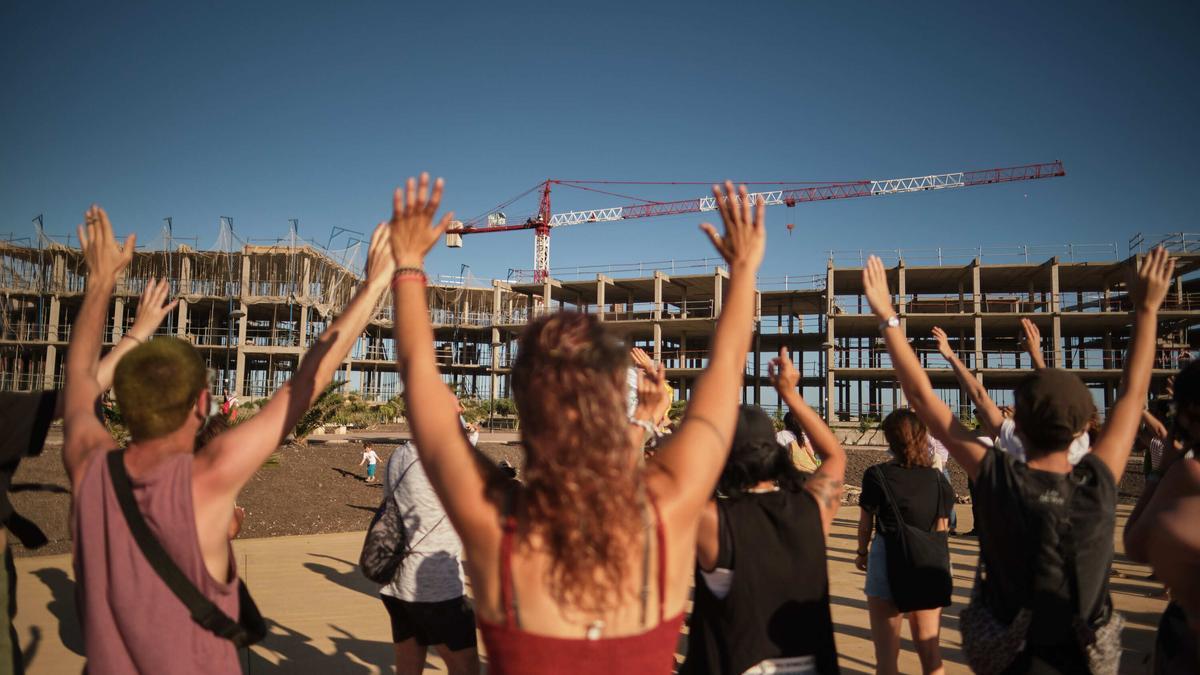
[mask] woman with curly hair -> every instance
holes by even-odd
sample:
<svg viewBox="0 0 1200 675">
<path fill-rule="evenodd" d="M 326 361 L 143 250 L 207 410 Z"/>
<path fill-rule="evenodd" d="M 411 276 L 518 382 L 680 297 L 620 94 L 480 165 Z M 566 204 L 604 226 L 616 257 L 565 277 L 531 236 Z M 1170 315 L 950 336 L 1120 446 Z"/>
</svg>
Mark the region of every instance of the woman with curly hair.
<svg viewBox="0 0 1200 675">
<path fill-rule="evenodd" d="M 691 577 L 699 516 L 714 489 L 732 441 L 740 387 L 753 324 L 755 274 L 765 250 L 764 205 L 753 206 L 744 187 L 713 190 L 726 229 L 722 237 L 710 224 L 701 225 L 729 266 L 729 281 L 706 372 L 696 383 L 684 422 L 646 465 L 639 464 L 643 433 L 662 394 L 662 368 L 641 378 L 638 406 L 631 421 L 625 403 L 629 350 L 593 316 L 562 311 L 531 322 L 521 337 L 512 376 L 526 455 L 523 486 L 513 487 L 465 441 L 437 367 L 422 267 L 425 256 L 450 224 L 449 213 L 433 226 L 443 186 L 423 175 L 395 192 L 390 230 L 397 269 L 394 284 L 397 359 L 413 433 L 425 471 L 463 541 L 490 673 L 670 673 Z"/>
<path fill-rule="evenodd" d="M 863 477 L 855 567 L 867 573 L 865 586 L 878 673 L 897 673 L 902 615 L 907 612 L 912 636 L 924 673 L 943 673 L 939 641 L 942 598 L 916 605 L 921 609 L 900 611 L 891 588 L 901 585 L 924 585 L 919 578 L 896 578 L 887 557 L 904 555 L 906 546 L 895 546 L 905 541 L 902 529 L 907 526 L 929 532 L 946 532 L 955 497 L 953 489 L 940 471 L 932 467 L 927 428 L 911 410 L 895 410 L 885 418 L 881 426 L 893 460 L 868 468 Z M 943 538 L 940 542 L 948 557 L 948 542 Z M 950 572 L 947 568 L 945 585 L 948 590 Z M 871 541 L 873 528 L 881 534 Z"/>
<path fill-rule="evenodd" d="M 740 674 L 746 672 L 838 673 L 838 664 L 830 607 L 825 538 L 839 505 L 847 455 L 833 433 L 798 393 L 799 374 L 784 347 L 768 369 L 773 383 L 800 431 L 809 437 L 822 462 L 815 472 L 804 475 L 793 462 L 790 448 L 777 442 L 772 421 L 759 406 L 742 405 L 731 452 L 718 485 L 720 497 L 709 502 L 701 518 L 698 540 L 694 604 L 689 631 L 688 654 L 680 673 Z"/>
</svg>

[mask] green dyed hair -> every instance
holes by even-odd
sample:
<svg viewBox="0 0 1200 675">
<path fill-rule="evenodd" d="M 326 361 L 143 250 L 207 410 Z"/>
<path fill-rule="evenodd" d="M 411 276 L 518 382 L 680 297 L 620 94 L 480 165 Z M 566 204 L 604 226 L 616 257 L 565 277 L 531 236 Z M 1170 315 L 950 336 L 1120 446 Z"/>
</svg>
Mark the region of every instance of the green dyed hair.
<svg viewBox="0 0 1200 675">
<path fill-rule="evenodd" d="M 183 424 L 202 391 L 207 388 L 207 371 L 199 352 L 190 344 L 177 338 L 161 337 L 136 347 L 123 357 L 117 366 L 114 377 L 114 393 L 124 421 L 134 440 L 148 440 L 166 435 L 176 430 Z"/>
</svg>

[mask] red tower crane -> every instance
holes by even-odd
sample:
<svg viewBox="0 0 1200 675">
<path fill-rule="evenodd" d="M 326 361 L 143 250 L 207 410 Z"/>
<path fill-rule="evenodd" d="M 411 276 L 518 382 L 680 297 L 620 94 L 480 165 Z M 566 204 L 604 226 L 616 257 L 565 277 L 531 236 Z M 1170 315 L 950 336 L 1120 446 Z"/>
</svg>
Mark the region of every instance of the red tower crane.
<svg viewBox="0 0 1200 675">
<path fill-rule="evenodd" d="M 701 185 L 705 183 L 674 182 L 600 181 L 548 179 L 481 216 L 469 221 L 453 224 L 446 237 L 447 247 L 462 247 L 462 236 L 466 235 L 531 229 L 535 231 L 534 272 L 536 281 L 543 281 L 549 273 L 549 232 L 554 228 L 585 223 L 611 222 L 639 218 L 694 213 L 716 210 L 718 204 L 713 196 L 671 201 L 657 201 L 632 197 L 589 186 L 600 185 Z M 1019 166 L 947 173 L 904 178 L 815 183 L 779 182 L 759 182 L 746 185 L 771 185 L 779 188 L 749 193 L 750 200 L 763 199 L 766 204 L 792 207 L 799 203 L 975 186 L 1065 176 L 1062 161 Z M 550 199 L 552 186 L 571 187 L 641 201 L 630 205 L 553 213 Z M 502 210 L 524 196 L 541 191 L 538 212 L 515 224 L 509 224 Z"/>
</svg>

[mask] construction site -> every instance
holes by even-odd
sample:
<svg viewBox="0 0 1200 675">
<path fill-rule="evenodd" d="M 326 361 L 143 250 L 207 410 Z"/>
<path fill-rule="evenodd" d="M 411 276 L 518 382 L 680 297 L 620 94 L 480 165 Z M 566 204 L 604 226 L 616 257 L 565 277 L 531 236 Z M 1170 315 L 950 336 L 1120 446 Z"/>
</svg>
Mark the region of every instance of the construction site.
<svg viewBox="0 0 1200 675">
<path fill-rule="evenodd" d="M 970 414 L 947 363 L 938 354 L 929 332 L 938 325 L 949 334 L 952 348 L 999 402 L 1010 401 L 1013 384 L 1032 366 L 1019 339 L 1021 317 L 1029 317 L 1040 327 L 1047 364 L 1077 372 L 1093 390 L 1102 409 L 1115 397 L 1134 315 L 1125 280 L 1148 249 L 1162 244 L 1178 257 L 1176 283 L 1161 312 L 1155 388 L 1189 359 L 1200 317 L 1200 288 L 1192 273 L 1200 268 L 1200 236 L 1178 233 L 1162 236 L 1136 235 L 1120 248 L 1116 244 L 886 251 L 830 251 L 825 271 L 814 274 L 760 278 L 754 340 L 746 365 L 743 401 L 777 405 L 767 377 L 767 362 L 785 345 L 802 372 L 805 397 L 831 422 L 870 422 L 905 404 L 860 285 L 865 257 L 873 252 L 885 259 L 902 324 L 947 402 Z M 438 358 L 446 380 L 464 396 L 486 400 L 510 397 L 509 374 L 521 330 L 532 319 L 548 311 L 571 310 L 595 315 L 633 346 L 641 346 L 664 364 L 677 397 L 685 400 L 708 360 L 728 274 L 718 258 L 540 271 L 486 283 L 463 277 L 430 279 L 428 296 Z M 175 241 L 156 250 L 138 249 L 114 296 L 104 341 L 111 346 L 133 322 L 140 292 L 151 278 L 168 278 L 180 305 L 158 333 L 187 340 L 199 349 L 211 369 L 214 394 L 230 391 L 248 400 L 269 396 L 296 368 L 299 358 L 348 300 L 360 278 L 353 252 L 335 252 L 292 236 L 271 244 L 230 245 L 231 233 L 222 231 L 217 250 L 201 250 Z M 0 241 L 0 288 L 4 302 L 0 335 L 0 390 L 23 391 L 62 387 L 64 356 L 85 289 L 84 261 L 77 247 L 42 236 L 36 242 Z M 346 390 L 380 403 L 402 393 L 394 365 L 391 300 L 385 298 L 344 364 Z"/>
</svg>

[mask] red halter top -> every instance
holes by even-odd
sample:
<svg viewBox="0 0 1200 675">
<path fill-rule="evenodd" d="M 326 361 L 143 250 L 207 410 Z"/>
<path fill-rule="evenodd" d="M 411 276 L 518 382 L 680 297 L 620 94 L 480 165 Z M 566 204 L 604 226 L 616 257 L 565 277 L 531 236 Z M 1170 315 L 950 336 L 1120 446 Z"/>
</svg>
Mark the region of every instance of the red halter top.
<svg viewBox="0 0 1200 675">
<path fill-rule="evenodd" d="M 511 564 L 512 542 L 516 528 L 514 519 L 509 517 L 506 521 L 501 543 L 501 600 L 505 613 L 505 624 L 492 624 L 478 617 L 478 622 L 487 651 L 488 671 L 491 675 L 546 675 L 564 673 L 575 675 L 608 675 L 612 673 L 662 674 L 669 675 L 674 667 L 674 654 L 684 616 L 682 612 L 671 619 L 664 619 L 666 568 L 665 534 L 656 503 L 651 499 L 655 511 L 657 543 L 659 552 L 658 579 L 658 625 L 642 634 L 592 640 L 580 638 L 564 638 L 532 634 L 519 629 L 512 594 L 512 571 Z"/>
</svg>

